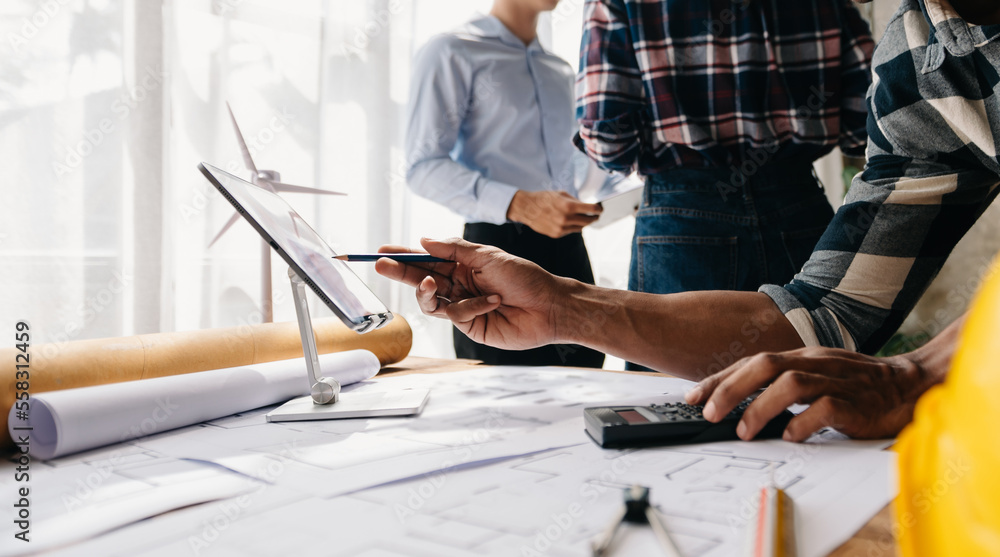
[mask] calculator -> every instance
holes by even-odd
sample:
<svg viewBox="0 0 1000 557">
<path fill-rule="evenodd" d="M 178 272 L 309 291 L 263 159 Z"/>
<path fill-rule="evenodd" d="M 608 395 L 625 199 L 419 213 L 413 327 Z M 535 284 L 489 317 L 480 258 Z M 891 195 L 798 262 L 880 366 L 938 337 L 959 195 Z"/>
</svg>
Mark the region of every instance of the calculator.
<svg viewBox="0 0 1000 557">
<path fill-rule="evenodd" d="M 707 422 L 702 415 L 702 406 L 682 403 L 669 403 L 644 406 L 617 406 L 584 408 L 584 414 L 587 434 L 599 445 L 608 448 L 672 445 L 737 440 L 736 427 L 746 408 L 756 398 L 755 394 L 743 401 L 718 423 Z M 780 438 L 788 423 L 795 415 L 785 410 L 772 420 L 756 435 L 755 439 Z"/>
</svg>

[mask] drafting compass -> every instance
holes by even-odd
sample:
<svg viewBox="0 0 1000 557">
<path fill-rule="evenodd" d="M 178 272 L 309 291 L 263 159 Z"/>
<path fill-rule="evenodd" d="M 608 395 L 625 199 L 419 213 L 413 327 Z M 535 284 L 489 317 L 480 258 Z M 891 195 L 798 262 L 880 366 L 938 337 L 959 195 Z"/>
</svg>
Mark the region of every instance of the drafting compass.
<svg viewBox="0 0 1000 557">
<path fill-rule="evenodd" d="M 617 532 L 623 522 L 650 525 L 668 557 L 682 557 L 668 534 L 660 514 L 649 502 L 649 488 L 637 484 L 624 491 L 624 507 L 609 526 L 592 546 L 593 557 L 603 557 L 608 553 Z"/>
</svg>

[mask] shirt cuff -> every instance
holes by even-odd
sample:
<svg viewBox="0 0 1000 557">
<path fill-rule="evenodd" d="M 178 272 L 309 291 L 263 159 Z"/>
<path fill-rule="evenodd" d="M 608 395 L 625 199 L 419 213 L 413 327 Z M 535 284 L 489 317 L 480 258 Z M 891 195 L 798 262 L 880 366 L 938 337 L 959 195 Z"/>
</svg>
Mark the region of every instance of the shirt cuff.
<svg viewBox="0 0 1000 557">
<path fill-rule="evenodd" d="M 791 324 L 806 347 L 821 346 L 846 349 L 852 351 L 857 350 L 853 337 L 829 308 L 822 306 L 813 309 L 809 309 L 793 294 L 783 287 L 775 285 L 763 285 L 758 290 L 771 298 Z"/>
<path fill-rule="evenodd" d="M 477 199 L 476 222 L 483 222 L 500 225 L 507 222 L 507 212 L 512 199 L 518 189 L 517 187 L 497 181 L 486 179 L 481 179 Z"/>
</svg>

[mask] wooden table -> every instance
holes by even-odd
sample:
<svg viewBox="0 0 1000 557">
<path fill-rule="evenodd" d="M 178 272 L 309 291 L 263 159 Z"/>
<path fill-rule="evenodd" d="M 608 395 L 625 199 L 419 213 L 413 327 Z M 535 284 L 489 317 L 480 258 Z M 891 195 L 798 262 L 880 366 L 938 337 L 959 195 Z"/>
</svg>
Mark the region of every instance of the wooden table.
<svg viewBox="0 0 1000 557">
<path fill-rule="evenodd" d="M 891 557 L 896 555 L 896 544 L 892 534 L 892 517 L 891 506 L 887 505 L 849 540 L 830 554 L 830 557 Z M 473 360 L 424 358 L 412 356 L 395 365 L 384 368 L 379 375 L 404 375 L 418 373 L 436 373 L 467 370 L 482 366 L 481 362 Z M 648 375 L 661 375 L 653 372 L 611 371 L 617 373 Z"/>
</svg>

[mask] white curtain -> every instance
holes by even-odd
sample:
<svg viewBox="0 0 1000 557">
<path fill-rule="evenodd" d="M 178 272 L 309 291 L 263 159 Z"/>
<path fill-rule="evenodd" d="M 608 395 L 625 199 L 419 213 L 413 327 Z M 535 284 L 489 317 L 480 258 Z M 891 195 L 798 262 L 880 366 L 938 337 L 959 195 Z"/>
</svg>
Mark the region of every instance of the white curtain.
<svg viewBox="0 0 1000 557">
<path fill-rule="evenodd" d="M 130 245 L 131 185 L 125 175 L 125 142 L 133 100 L 126 95 L 124 69 L 123 5 L 115 2 L 49 2 L 7 1 L 0 4 L 0 34 L 3 52 L 0 56 L 0 154 L 3 175 L 0 192 L 0 328 L 13 326 L 14 320 L 27 319 L 32 326 L 34 341 L 59 341 L 116 335 L 132 327 L 133 278 Z"/>
<path fill-rule="evenodd" d="M 260 240 L 241 220 L 210 248 L 209 243 L 233 211 L 196 170 L 203 160 L 247 178 L 224 103 L 230 102 L 259 168 L 279 171 L 284 182 L 347 192 L 348 197 L 283 194 L 337 251 L 369 251 L 386 242 L 416 245 L 420 237 L 460 236 L 462 220 L 439 206 L 411 195 L 405 186 L 401 144 L 412 54 L 432 35 L 453 28 L 490 8 L 491 0 L 318 0 L 279 2 L 259 0 L 69 1 L 38 2 L 15 0 L 0 5 L 0 27 L 7 51 L 0 59 L 0 146 L 5 164 L 0 196 L 0 324 L 26 318 L 34 325 L 36 343 L 257 323 L 262 317 Z M 357 272 L 393 310 L 407 317 L 415 331 L 414 355 L 452 356 L 450 325 L 420 315 L 411 291 L 376 276 L 369 266 L 358 266 Z M 587 235 L 600 283 L 624 288 L 631 222 Z M 581 0 L 566 0 L 539 25 L 542 42 L 576 66 L 582 11 Z M 275 321 L 294 320 L 286 271 L 279 258 L 271 256 Z M 314 315 L 330 313 L 313 302 Z"/>
</svg>

